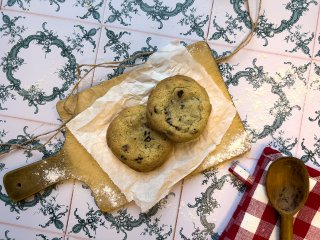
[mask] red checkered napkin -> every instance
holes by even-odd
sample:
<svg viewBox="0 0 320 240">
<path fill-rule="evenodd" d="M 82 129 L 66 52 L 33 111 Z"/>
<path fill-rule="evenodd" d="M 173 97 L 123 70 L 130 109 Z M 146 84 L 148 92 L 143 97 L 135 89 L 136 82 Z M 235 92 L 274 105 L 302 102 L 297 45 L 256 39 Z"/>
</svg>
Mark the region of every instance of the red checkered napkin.
<svg viewBox="0 0 320 240">
<path fill-rule="evenodd" d="M 271 162 L 282 156 L 279 152 L 267 146 L 264 150 L 258 162 L 255 170 L 253 176 L 248 175 L 238 165 L 233 165 L 230 170 L 244 182 L 248 186 L 237 208 L 223 233 L 220 237 L 221 240 L 261 240 L 278 239 L 279 233 L 279 218 L 277 213 L 268 201 L 265 188 L 265 179 L 267 170 Z M 320 240 L 320 183 L 316 178 L 320 177 L 320 172 L 307 166 L 310 178 L 310 193 L 305 205 L 294 217 L 293 233 L 294 233 L 293 239 L 298 240 L 303 239 L 316 240 Z"/>
</svg>

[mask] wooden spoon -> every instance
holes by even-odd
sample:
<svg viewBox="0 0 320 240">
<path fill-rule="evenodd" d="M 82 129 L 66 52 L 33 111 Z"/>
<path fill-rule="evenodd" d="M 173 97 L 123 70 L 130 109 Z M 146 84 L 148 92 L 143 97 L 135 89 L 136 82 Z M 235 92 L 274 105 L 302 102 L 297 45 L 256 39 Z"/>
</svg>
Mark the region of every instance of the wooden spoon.
<svg viewBox="0 0 320 240">
<path fill-rule="evenodd" d="M 278 212 L 281 216 L 280 233 L 280 240 L 291 240 L 293 236 L 293 215 L 297 213 L 304 205 L 309 193 L 309 176 L 306 167 L 302 161 L 293 157 L 283 157 L 273 162 L 270 166 L 266 176 L 266 188 L 268 197 L 272 205 Z"/>
</svg>

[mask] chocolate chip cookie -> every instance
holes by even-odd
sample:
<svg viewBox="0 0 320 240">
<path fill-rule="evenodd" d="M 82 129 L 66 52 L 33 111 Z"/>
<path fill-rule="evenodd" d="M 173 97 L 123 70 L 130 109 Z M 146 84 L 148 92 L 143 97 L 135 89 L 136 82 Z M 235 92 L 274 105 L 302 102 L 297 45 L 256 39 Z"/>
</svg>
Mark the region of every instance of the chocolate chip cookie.
<svg viewBox="0 0 320 240">
<path fill-rule="evenodd" d="M 119 114 L 110 124 L 107 131 L 107 144 L 117 158 L 133 169 L 140 172 L 146 172 L 154 170 L 166 161 L 172 149 L 172 143 L 163 135 L 151 129 L 147 123 L 146 112 L 146 106 L 138 105 L 139 106 L 130 107 L 123 110 Z"/>
<path fill-rule="evenodd" d="M 211 111 L 211 106 L 208 95 L 205 89 L 194 80 L 188 77 L 180 75 L 176 75 L 165 79 L 158 83 L 156 87 L 152 91 L 149 97 L 147 105 L 147 118 L 152 129 L 163 133 L 171 140 L 175 142 L 186 142 L 199 137 L 205 128 Z"/>
</svg>

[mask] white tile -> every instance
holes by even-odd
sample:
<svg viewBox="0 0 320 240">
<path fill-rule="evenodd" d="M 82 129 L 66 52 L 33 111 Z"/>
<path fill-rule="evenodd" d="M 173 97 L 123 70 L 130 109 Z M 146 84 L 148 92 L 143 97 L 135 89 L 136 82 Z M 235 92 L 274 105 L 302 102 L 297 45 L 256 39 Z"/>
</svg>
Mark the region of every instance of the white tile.
<svg viewBox="0 0 320 240">
<path fill-rule="evenodd" d="M 109 213 L 102 213 L 97 207 L 91 194 L 91 191 L 81 184 L 77 183 L 74 191 L 71 212 L 67 232 L 71 238 L 72 237 L 103 239 L 106 235 L 113 239 L 122 239 L 126 237 L 129 239 L 154 239 L 159 238 L 172 239 L 175 222 L 178 208 L 178 204 L 180 197 L 180 184 L 176 185 L 168 197 L 161 201 L 161 204 L 151 210 L 147 214 L 141 213 L 139 209 L 134 203 L 130 203 L 119 210 Z"/>
<path fill-rule="evenodd" d="M 241 198 L 244 187 L 240 181 L 236 181 L 234 176 L 228 171 L 231 163 L 227 163 L 214 170 L 206 173 L 193 176 L 184 181 L 176 229 L 175 235 L 175 239 L 180 239 L 191 238 L 195 236 L 201 235 L 201 239 L 207 239 L 216 234 L 221 234 L 224 229 L 227 225 Z M 252 168 L 255 164 L 255 160 L 253 160 L 242 158 L 235 158 L 240 162 L 241 166 L 244 166 L 248 169 Z"/>
<path fill-rule="evenodd" d="M 92 0 L 88 1 L 84 0 L 71 0 L 67 1 L 63 0 L 47 0 L 35 2 L 33 1 L 21 1 L 3 0 L 3 9 L 12 9 L 17 10 L 44 15 L 54 16 L 68 18 L 72 18 L 78 20 L 91 21 L 89 22 L 100 23 L 103 18 L 103 12 L 105 4 L 105 1 L 101 0 Z"/>
<path fill-rule="evenodd" d="M 35 150 L 30 152 L 22 150 L 9 153 L 1 157 L 0 166 L 0 177 L 1 181 L 0 198 L 0 222 L 26 226 L 34 228 L 53 231 L 63 233 L 66 227 L 73 186 L 73 182 L 68 182 L 58 185 L 54 188 L 48 189 L 41 192 L 35 196 L 31 196 L 24 201 L 17 203 L 14 202 L 8 197 L 3 185 L 2 177 L 8 172 L 42 159 L 44 156 L 54 154 L 61 146 L 64 137 L 58 135 L 56 139 L 52 141 L 52 144 L 46 146 L 40 151 Z M 22 140 L 27 140 L 34 134 L 39 134 L 56 128 L 56 126 L 39 124 L 34 122 L 29 122 L 12 118 L 1 117 L 1 143 Z M 42 137 L 39 142 L 43 144 L 49 137 Z M 1 148 L 1 154 L 5 150 Z"/>
<path fill-rule="evenodd" d="M 317 60 L 320 60 L 320 25 L 319 23 L 320 19 L 318 16 L 317 32 L 316 30 L 315 37 L 315 41 L 314 48 L 312 56 Z M 320 12 L 320 9 L 319 10 Z"/>
<path fill-rule="evenodd" d="M 167 0 L 159 1 L 148 0 L 146 1 L 122 1 L 110 0 L 107 5 L 104 23 L 113 26 L 122 27 L 126 29 L 131 29 L 140 31 L 149 32 L 177 37 L 184 37 L 192 39 L 202 40 L 206 38 L 209 21 L 209 18 L 212 4 L 212 0 L 207 1 L 195 0 L 196 1 L 189 0 L 180 2 Z"/>
<path fill-rule="evenodd" d="M 77 63 L 92 63 L 95 61 L 96 51 L 99 34 L 99 29 L 96 25 L 84 24 L 79 25 L 69 21 L 29 15 L 27 14 L 4 11 L 2 12 L 5 19 L 15 25 L 11 28 L 0 32 L 0 46 L 6 46 L 0 49 L 1 66 L 2 70 L 0 73 L 1 99 L 2 114 L 30 119 L 56 123 L 60 123 L 57 119 L 59 118 L 55 106 L 57 101 L 67 96 L 76 81 L 74 69 Z M 91 72 L 80 84 L 80 90 L 90 86 L 92 78 Z M 15 69 L 10 68 L 11 64 L 15 65 Z M 0 24 L 5 27 L 1 19 Z"/>
<path fill-rule="evenodd" d="M 62 240 L 65 238 L 62 234 L 51 232 L 36 230 L 34 229 L 22 228 L 14 225 L 0 224 L 0 239 L 13 240 L 27 239 L 42 240 Z"/>
<path fill-rule="evenodd" d="M 317 104 L 320 94 L 320 62 L 313 62 L 312 65 L 309 82 L 309 89 L 306 98 L 303 117 L 301 127 L 298 152 L 297 153 L 298 157 L 302 159 L 307 165 L 320 169 L 320 136 L 319 132 L 320 128 L 320 109 L 319 104 Z"/>
<path fill-rule="evenodd" d="M 307 58 L 311 58 L 314 43 L 317 21 L 319 6 L 316 2 L 295 2 L 287 0 L 283 0 L 275 2 L 267 1 L 262 1 L 262 5 L 260 13 L 260 20 L 253 38 L 248 45 L 247 48 L 256 50 Z M 238 46 L 245 38 L 250 31 L 250 24 L 247 15 L 244 1 L 232 1 L 232 2 L 220 0 L 214 1 L 209 34 L 209 41 L 216 43 L 225 44 L 233 46 Z M 258 1 L 249 1 L 253 20 L 256 19 Z"/>
<path fill-rule="evenodd" d="M 173 41 L 177 41 L 177 38 L 163 37 L 146 33 L 137 32 L 130 30 L 124 30 L 119 28 L 109 27 L 104 27 L 102 31 L 97 58 L 97 62 L 100 63 L 114 61 L 122 61 L 130 57 L 142 52 L 151 52 L 156 51 L 160 48 L 168 44 Z M 96 84 L 107 79 L 109 79 L 122 73 L 123 72 L 115 69 L 96 68 L 94 76 L 94 84 Z M 142 61 L 138 60 L 134 63 L 139 63 Z M 130 68 L 124 70 L 126 71 L 130 71 Z"/>
<path fill-rule="evenodd" d="M 299 134 L 305 96 L 307 89 L 308 76 L 310 68 L 310 62 L 304 60 L 246 50 L 242 50 L 230 59 L 219 66 L 222 75 L 241 118 L 245 125 L 248 133 L 252 140 L 252 148 L 248 156 L 251 158 L 258 158 L 265 146 L 270 145 L 287 154 L 295 154 L 297 147 L 297 142 Z M 229 49 L 223 48 L 224 52 Z M 214 47 L 218 50 L 220 48 Z"/>
</svg>

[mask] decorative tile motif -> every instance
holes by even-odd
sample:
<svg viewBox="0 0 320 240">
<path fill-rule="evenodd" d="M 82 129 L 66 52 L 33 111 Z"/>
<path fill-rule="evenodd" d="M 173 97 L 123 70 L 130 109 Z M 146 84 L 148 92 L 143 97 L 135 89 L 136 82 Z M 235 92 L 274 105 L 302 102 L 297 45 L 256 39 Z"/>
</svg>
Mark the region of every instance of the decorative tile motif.
<svg viewBox="0 0 320 240">
<path fill-rule="evenodd" d="M 312 67 L 309 80 L 309 89 L 308 93 L 306 97 L 305 108 L 303 117 L 302 122 L 299 145 L 298 156 L 307 164 L 320 169 L 320 136 L 319 132 L 320 128 L 320 108 L 318 104 L 314 104 L 320 96 L 320 63 L 315 61 L 312 63 Z"/>
<path fill-rule="evenodd" d="M 313 57 L 317 60 L 319 60 L 320 58 L 320 26 L 318 23 L 317 27 L 317 31 L 315 35 L 315 40 L 314 38 L 315 42 L 314 51 Z"/>
<path fill-rule="evenodd" d="M 290 127 L 292 123 L 300 121 L 302 114 L 302 110 L 307 89 L 307 81 L 311 63 L 307 61 L 287 58 L 266 54 L 243 50 L 226 63 L 219 64 L 219 67 L 231 94 L 234 102 L 249 134 L 253 145 L 249 157 L 257 158 L 265 145 L 270 145 L 278 149 L 288 155 L 293 155 L 297 147 L 297 137 L 299 134 L 299 129 Z"/>
<path fill-rule="evenodd" d="M 14 152 L 5 155 L 1 158 L 0 169 L 1 182 L 0 189 L 0 201 L 1 207 L 0 221 L 3 222 L 43 229 L 56 231 L 62 233 L 66 227 L 73 184 L 72 182 L 52 187 L 25 200 L 17 203 L 13 202 L 7 195 L 2 183 L 2 178 L 5 173 L 27 164 L 37 161 L 55 154 L 61 147 L 64 140 L 62 134 L 53 141 L 44 146 L 47 138 L 40 140 L 32 141 L 32 146 L 40 149 L 36 151 L 31 151 L 27 148 L 19 152 Z M 20 143 L 32 139 L 33 135 L 57 128 L 53 126 L 30 122 L 12 118 L 1 117 L 1 122 L 0 142 L 16 143 Z M 10 150 L 10 146 L 0 146 L 0 154 L 4 154 Z"/>
<path fill-rule="evenodd" d="M 3 240 L 17 240 L 24 239 L 45 240 L 62 240 L 64 239 L 63 235 L 59 234 L 55 234 L 50 232 L 47 232 L 32 230 L 24 228 L 20 228 L 15 226 L 7 225 L 0 225 L 0 239 Z"/>
<path fill-rule="evenodd" d="M 90 22 L 99 23 L 101 22 L 103 17 L 104 1 L 102 0 L 74 0 L 70 1 L 62 0 L 43 0 L 38 2 L 27 0 L 3 0 L 3 9 L 11 9 L 40 14 L 63 17 L 64 18 L 70 18 L 88 21 Z"/>
<path fill-rule="evenodd" d="M 49 122 L 59 123 L 58 119 L 58 115 L 55 109 L 55 103 L 66 96 L 76 81 L 76 64 L 83 62 L 94 62 L 95 58 L 96 44 L 100 28 L 96 26 L 74 24 L 70 22 L 42 18 L 35 16 L 21 14 L 17 15 L 2 12 L 2 20 L 3 24 L 0 28 L 0 43 L 8 47 L 0 49 L 1 62 L 0 65 L 1 69 L 0 76 L 2 79 L 0 86 L 0 102 L 2 114 Z M 88 75 L 87 79 L 82 82 L 82 88 L 90 86 L 92 75 Z M 13 107 L 18 103 L 24 106 L 23 110 Z M 27 27 L 23 24 L 26 20 L 31 25 Z M 29 69 L 37 69 L 37 71 L 29 72 Z"/>
<path fill-rule="evenodd" d="M 123 208 L 111 213 L 102 213 L 96 206 L 88 188 L 81 184 L 76 184 L 67 233 L 71 236 L 101 239 L 105 236 L 109 236 L 112 239 L 172 239 L 180 195 L 180 184 L 175 187 L 170 194 L 147 212 L 142 214 L 139 209 L 135 204 L 131 203 Z"/>
<path fill-rule="evenodd" d="M 141 33 L 129 30 L 121 30 L 117 28 L 105 27 L 102 31 L 98 53 L 97 58 L 97 62 L 118 61 L 128 60 L 123 62 L 124 65 L 130 65 L 137 64 L 143 62 L 147 60 L 148 56 L 139 56 L 144 52 L 152 52 L 156 51 L 167 43 L 171 41 L 175 41 L 175 38 L 162 37 L 150 34 Z M 106 79 L 110 79 L 123 73 L 127 69 L 119 67 L 114 69 L 96 69 L 94 77 L 94 84 Z"/>
<path fill-rule="evenodd" d="M 255 38 L 249 43 L 248 47 L 253 49 L 283 54 L 289 54 L 294 56 L 311 57 L 315 35 L 317 21 L 310 22 L 309 19 L 317 19 L 319 6 L 317 1 L 301 0 L 283 0 L 275 2 L 263 1 L 257 27 L 255 31 Z M 250 31 L 251 25 L 244 0 L 237 0 L 231 2 L 220 0 L 214 2 L 212 17 L 212 22 L 210 26 L 209 40 L 216 43 L 227 44 L 234 46 L 238 45 Z M 253 19 L 256 19 L 257 5 L 256 3 L 251 9 Z"/>
<path fill-rule="evenodd" d="M 110 0 L 108 3 L 105 21 L 107 25 L 111 24 L 113 26 L 120 26 L 131 29 L 160 33 L 176 37 L 180 37 L 185 36 L 193 39 L 202 40 L 206 38 L 208 24 L 212 1 L 187 0 L 179 1 L 170 1 L 156 0 L 150 1 L 130 0 L 118 1 Z"/>
<path fill-rule="evenodd" d="M 241 194 L 245 190 L 245 185 L 228 172 L 229 164 L 225 164 L 222 168 L 210 170 L 184 181 L 182 194 L 175 235 L 175 239 L 218 239 L 220 234 L 228 222 L 229 219 L 227 214 L 232 213 L 240 200 Z M 242 159 L 241 163 L 252 164 L 253 160 L 248 160 Z M 222 190 L 228 193 L 227 195 L 221 193 Z"/>
</svg>

